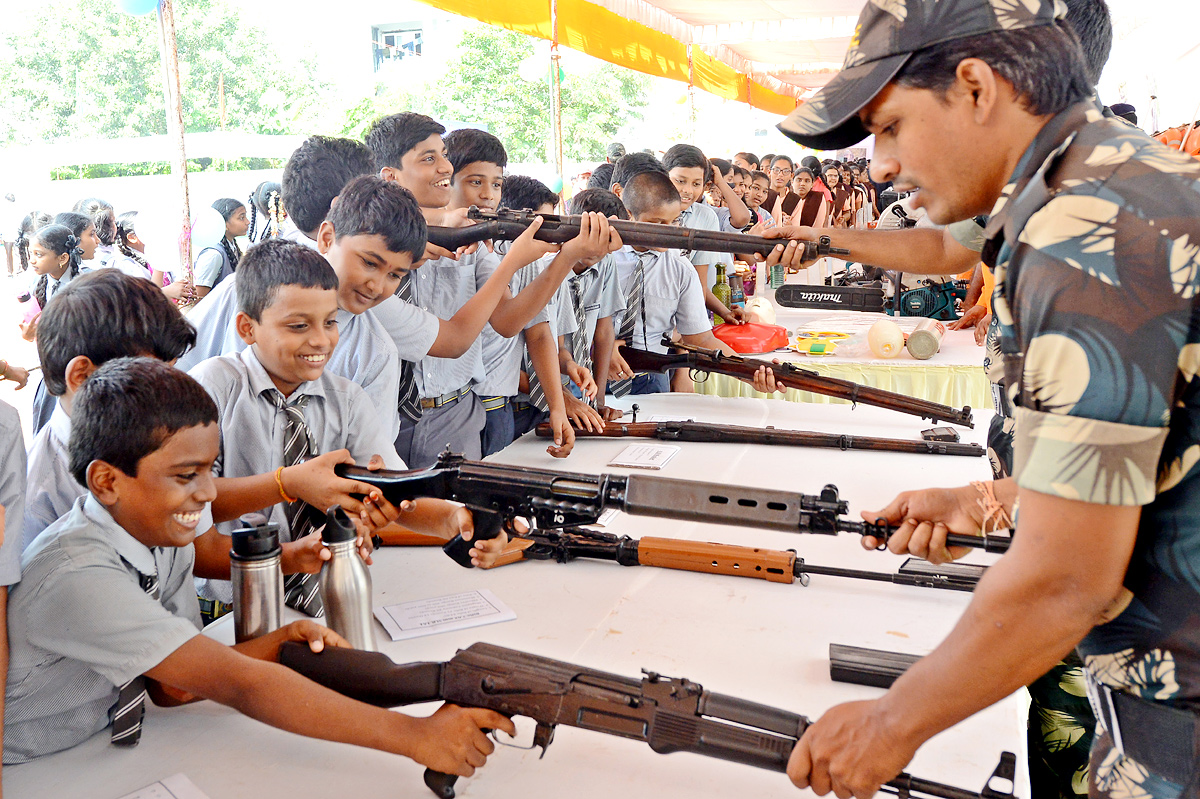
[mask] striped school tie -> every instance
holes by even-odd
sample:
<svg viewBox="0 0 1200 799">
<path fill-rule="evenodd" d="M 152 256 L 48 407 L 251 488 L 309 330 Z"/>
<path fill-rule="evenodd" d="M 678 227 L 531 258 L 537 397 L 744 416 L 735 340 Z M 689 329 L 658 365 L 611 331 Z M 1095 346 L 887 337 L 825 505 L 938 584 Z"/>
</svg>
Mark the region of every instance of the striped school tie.
<svg viewBox="0 0 1200 799">
<path fill-rule="evenodd" d="M 572 339 L 572 358 L 579 365 L 591 370 L 593 365 L 589 343 L 589 337 L 586 332 L 586 313 L 582 295 L 581 278 L 575 277 L 570 280 L 570 290 L 575 321 L 577 330 Z"/>
<path fill-rule="evenodd" d="M 420 420 L 422 413 L 415 377 L 415 365 L 412 361 L 400 360 L 400 375 L 397 408 L 401 418 L 405 418 L 414 424 Z M 406 272 L 402 277 L 396 295 L 400 300 L 411 304 L 413 300 L 412 291 L 412 272 Z"/>
<path fill-rule="evenodd" d="M 530 404 L 542 411 L 549 411 L 549 406 L 545 396 L 545 391 L 537 375 L 527 349 L 523 355 L 522 368 L 527 374 L 529 390 L 528 393 Z"/>
<path fill-rule="evenodd" d="M 127 747 L 137 746 L 140 739 L 147 695 L 145 676 L 138 675 L 120 687 L 113 714 L 111 740 L 112 745 Z M 139 575 L 139 581 L 142 589 L 155 601 L 160 600 L 160 587 L 157 575 Z"/>
<path fill-rule="evenodd" d="M 643 318 L 643 339 L 645 338 L 644 319 L 645 314 L 644 297 L 645 268 L 647 263 L 657 255 L 652 251 L 637 254 L 638 262 L 633 272 L 625 298 L 626 308 L 617 338 L 624 340 L 627 346 L 634 346 L 633 336 L 638 318 Z M 614 382 L 610 393 L 617 397 L 627 396 L 632 388 L 633 376 Z"/>
<path fill-rule="evenodd" d="M 285 414 L 284 435 L 283 466 L 292 466 L 303 462 L 310 456 L 316 454 L 317 447 L 302 413 L 310 400 L 310 395 L 302 395 L 290 404 L 277 389 L 270 389 L 265 392 L 278 410 Z M 324 612 L 319 592 L 319 574 L 298 573 L 284 576 L 284 601 L 286 605 L 313 617 L 323 616 Z M 284 506 L 292 541 L 300 540 L 324 524 L 324 514 L 305 502 L 297 501 Z"/>
</svg>

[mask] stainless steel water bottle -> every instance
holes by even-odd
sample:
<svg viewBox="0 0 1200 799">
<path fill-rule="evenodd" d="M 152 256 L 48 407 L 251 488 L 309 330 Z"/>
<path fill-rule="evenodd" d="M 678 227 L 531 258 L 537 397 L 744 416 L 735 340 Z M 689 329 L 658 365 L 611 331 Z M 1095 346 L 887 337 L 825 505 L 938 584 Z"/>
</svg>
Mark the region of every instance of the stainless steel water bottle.
<svg viewBox="0 0 1200 799">
<path fill-rule="evenodd" d="M 347 640 L 355 648 L 367 651 L 377 651 L 372 606 L 372 584 L 369 571 L 358 551 L 356 529 L 351 519 L 339 505 L 328 508 L 325 528 L 322 533 L 322 539 L 332 556 L 321 568 L 319 588 L 328 626 Z"/>
<path fill-rule="evenodd" d="M 235 639 L 239 643 L 272 632 L 280 627 L 283 602 L 283 577 L 281 569 L 281 549 L 278 537 L 278 524 L 267 524 L 264 516 L 241 520 L 246 526 L 232 532 L 231 569 Z"/>
</svg>

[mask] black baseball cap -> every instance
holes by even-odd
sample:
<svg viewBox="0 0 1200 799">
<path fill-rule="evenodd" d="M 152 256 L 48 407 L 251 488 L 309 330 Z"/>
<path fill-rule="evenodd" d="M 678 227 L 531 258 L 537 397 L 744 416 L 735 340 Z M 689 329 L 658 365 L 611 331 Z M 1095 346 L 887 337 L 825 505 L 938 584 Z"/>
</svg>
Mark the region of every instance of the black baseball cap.
<svg viewBox="0 0 1200 799">
<path fill-rule="evenodd" d="M 778 127 L 785 135 L 804 146 L 819 150 L 834 150 L 854 145 L 869 135 L 857 115 L 897 74 L 915 52 L 946 41 L 983 34 L 1052 24 L 1067 14 L 1063 0 L 869 0 L 860 16 L 841 70 L 828 84 L 789 115 Z"/>
</svg>

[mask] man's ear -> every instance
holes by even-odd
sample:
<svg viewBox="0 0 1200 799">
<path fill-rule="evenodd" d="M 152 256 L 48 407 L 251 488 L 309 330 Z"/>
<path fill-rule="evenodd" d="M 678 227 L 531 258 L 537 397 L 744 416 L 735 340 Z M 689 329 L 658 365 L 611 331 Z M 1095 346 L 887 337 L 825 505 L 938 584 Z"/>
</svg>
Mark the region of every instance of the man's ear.
<svg viewBox="0 0 1200 799">
<path fill-rule="evenodd" d="M 977 58 L 968 58 L 960 61 L 956 69 L 957 84 L 956 89 L 972 99 L 974 110 L 974 119 L 977 124 L 984 124 L 989 121 L 999 99 L 1000 88 L 997 73 L 984 61 Z"/>
<path fill-rule="evenodd" d="M 86 380 L 98 368 L 86 355 L 73 357 L 67 364 L 64 375 L 67 393 L 72 394 L 78 392 Z"/>
<path fill-rule="evenodd" d="M 621 184 L 617 183 L 613 183 L 610 190 L 619 198 L 621 198 L 622 192 L 622 188 Z"/>
<path fill-rule="evenodd" d="M 328 220 L 324 220 L 321 224 L 317 232 L 316 240 L 318 251 L 323 255 L 327 254 L 333 245 L 336 237 L 335 231 L 333 225 Z"/>
<path fill-rule="evenodd" d="M 87 488 L 106 508 L 115 505 L 119 500 L 118 482 L 122 473 L 114 466 L 102 460 L 93 460 L 88 466 L 86 472 Z"/>
<path fill-rule="evenodd" d="M 379 176 L 383 180 L 395 182 L 399 182 L 399 169 L 394 167 L 386 166 L 380 169 Z"/>
<path fill-rule="evenodd" d="M 254 344 L 256 339 L 255 336 L 257 325 L 251 317 L 243 311 L 239 311 L 235 318 L 235 330 L 240 338 L 248 345 Z"/>
</svg>

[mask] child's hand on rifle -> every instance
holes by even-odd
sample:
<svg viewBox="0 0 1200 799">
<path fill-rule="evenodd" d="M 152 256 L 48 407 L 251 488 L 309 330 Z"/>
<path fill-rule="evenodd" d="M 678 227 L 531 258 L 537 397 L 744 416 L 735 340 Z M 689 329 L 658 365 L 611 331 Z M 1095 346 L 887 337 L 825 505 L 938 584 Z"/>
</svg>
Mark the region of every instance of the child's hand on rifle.
<svg viewBox="0 0 1200 799">
<path fill-rule="evenodd" d="M 401 752 L 426 767 L 442 773 L 466 777 L 472 776 L 477 768 L 482 767 L 496 747 L 483 731 L 491 729 L 501 730 L 512 736 L 516 736 L 516 728 L 510 719 L 494 711 L 477 708 L 464 708 L 445 703 L 433 715 L 426 718 L 413 718 L 411 735 L 405 736 L 405 751 Z"/>
<path fill-rule="evenodd" d="M 560 249 L 558 245 L 537 240 L 533 238 L 544 222 L 543 216 L 536 216 L 529 226 L 519 237 L 514 240 L 504 258 L 512 266 L 513 271 L 536 261 L 543 257 Z"/>
<path fill-rule="evenodd" d="M 563 245 L 561 252 L 571 265 L 582 262 L 593 264 L 600 260 L 603 256 L 619 249 L 623 246 L 619 233 L 609 224 L 609 220 L 599 213 L 587 212 L 580 216 L 580 234 Z"/>
<path fill-rule="evenodd" d="M 777 383 L 774 378 L 773 370 L 769 367 L 765 366 L 761 366 L 756 371 L 750 383 L 757 392 L 764 393 L 777 393 L 785 394 L 787 389 L 782 383 Z M 776 359 L 772 362 L 779 364 L 780 360 Z"/>
<path fill-rule="evenodd" d="M 619 354 L 619 347 L 626 344 L 623 340 L 619 339 L 614 342 L 613 352 L 610 359 L 609 368 L 608 381 L 617 381 L 633 377 L 633 371 L 623 357 Z"/>
<path fill-rule="evenodd" d="M 590 370 L 573 361 L 567 365 L 566 370 L 567 375 L 580 389 L 582 394 L 589 399 L 595 399 L 598 389 L 597 384 Z"/>
<path fill-rule="evenodd" d="M 426 220 L 427 225 L 434 225 L 444 227 L 466 227 L 477 223 L 468 218 L 468 209 L 464 208 L 452 209 L 423 209 L 422 213 Z M 420 262 L 413 264 L 414 269 L 426 261 L 441 258 L 456 260 L 463 255 L 474 253 L 481 246 L 478 242 L 463 246 L 454 252 L 427 241 L 424 256 Z M 493 247 L 489 240 L 485 244 L 490 252 Z"/>
<path fill-rule="evenodd" d="M 547 447 L 547 453 L 556 458 L 566 458 L 572 450 L 575 442 L 575 434 L 566 412 L 559 409 L 554 409 L 550 411 L 549 423 L 554 433 L 554 443 Z"/>
<path fill-rule="evenodd" d="M 443 531 L 447 540 L 460 535 L 465 541 L 472 541 L 474 530 L 474 518 L 469 510 L 455 503 L 439 500 L 429 500 L 446 506 L 443 522 L 444 526 Z M 472 565 L 483 568 L 491 567 L 504 550 L 509 540 L 505 531 L 501 529 L 496 538 L 474 542 L 470 552 Z M 527 532 L 529 527 L 517 519 L 516 527 L 519 532 Z"/>
<path fill-rule="evenodd" d="M 337 464 L 344 463 L 354 465 L 354 460 L 346 448 L 322 454 L 299 464 L 284 468 L 279 475 L 281 486 L 287 495 L 304 501 L 318 509 L 325 509 L 338 504 L 353 518 L 358 518 L 363 521 L 362 514 L 368 507 L 364 500 L 370 500 L 370 509 L 392 508 L 378 488 L 356 480 L 339 477 L 333 469 Z M 367 518 L 376 519 L 375 514 L 369 513 Z M 383 460 L 378 460 L 379 466 L 367 468 L 380 468 Z"/>
<path fill-rule="evenodd" d="M 826 231 L 809 227 L 789 226 L 781 226 L 766 230 L 762 235 L 769 239 L 788 239 L 778 246 L 764 259 L 759 255 L 755 255 L 756 260 L 764 261 L 768 267 L 779 264 L 790 270 L 797 270 L 806 268 L 818 259 L 813 259 L 808 261 L 804 260 L 805 248 L 802 243 L 807 241 L 816 242 Z"/>
<path fill-rule="evenodd" d="M 573 426 L 577 429 L 598 433 L 602 431 L 604 426 L 604 419 L 598 411 L 575 397 L 568 392 L 564 393 L 566 415 Z"/>
</svg>

